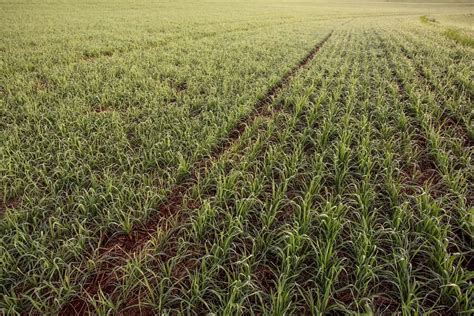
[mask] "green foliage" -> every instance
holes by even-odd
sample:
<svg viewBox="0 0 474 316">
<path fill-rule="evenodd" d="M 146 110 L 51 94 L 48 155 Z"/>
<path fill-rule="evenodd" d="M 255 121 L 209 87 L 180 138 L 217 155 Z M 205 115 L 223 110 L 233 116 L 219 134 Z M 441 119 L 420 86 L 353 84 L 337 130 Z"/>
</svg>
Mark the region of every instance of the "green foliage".
<svg viewBox="0 0 474 316">
<path fill-rule="evenodd" d="M 468 35 L 462 33 L 459 29 L 449 28 L 444 31 L 445 36 L 450 39 L 462 45 L 468 46 L 469 47 L 474 48 L 474 39 Z"/>
<path fill-rule="evenodd" d="M 435 314 L 472 313 L 473 273 L 468 266 L 473 254 L 472 84 L 474 51 L 444 38 L 433 28 L 420 26 L 417 16 L 429 12 L 452 14 L 466 11 L 466 6 L 356 4 L 352 5 L 303 2 L 151 2 L 139 0 L 131 2 L 65 3 L 2 3 L 0 37 L 0 263 L 0 309 L 3 314 L 56 314 L 76 297 L 85 301 L 91 314 L 183 313 L 214 314 Z M 102 250 L 108 239 L 119 236 L 123 247 L 142 232 L 147 218 L 155 215 L 171 190 L 191 184 L 173 215 L 163 213 L 141 245 L 118 258 Z M 331 36 L 308 63 L 297 69 L 254 117 L 236 134 L 236 124 L 246 118 L 271 88 L 332 30 Z M 103 282 L 100 272 L 107 272 L 111 283 L 91 295 L 89 282 Z"/>
<path fill-rule="evenodd" d="M 424 23 L 437 23 L 437 20 L 435 18 L 426 16 L 425 15 L 420 17 L 420 21 Z"/>
</svg>

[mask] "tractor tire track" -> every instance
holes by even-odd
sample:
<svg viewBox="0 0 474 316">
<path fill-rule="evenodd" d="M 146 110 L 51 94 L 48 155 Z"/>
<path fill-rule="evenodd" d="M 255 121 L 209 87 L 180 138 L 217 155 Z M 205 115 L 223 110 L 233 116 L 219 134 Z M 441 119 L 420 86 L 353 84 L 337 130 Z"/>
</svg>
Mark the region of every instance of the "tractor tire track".
<svg viewBox="0 0 474 316">
<path fill-rule="evenodd" d="M 185 252 L 188 253 L 183 260 L 179 261 L 170 273 L 174 287 L 190 289 L 191 285 L 191 281 L 188 277 L 192 274 L 198 273 L 199 263 L 205 256 L 205 249 L 198 246 L 193 246 Z M 271 270 L 259 264 L 255 269 L 255 274 L 260 274 L 265 276 L 265 281 L 258 278 L 254 280 L 261 288 L 267 294 L 273 290 L 275 285 L 275 279 L 273 273 L 267 273 Z M 324 81 L 331 80 L 337 77 L 336 73 L 340 74 L 339 71 L 342 67 L 335 67 L 332 72 L 325 68 L 324 74 L 316 85 L 314 91 L 319 89 Z M 289 214 L 293 213 L 293 206 L 288 206 L 285 212 L 277 214 L 275 218 L 275 227 L 282 227 L 288 220 Z M 120 301 L 126 307 L 127 313 L 134 308 L 127 307 L 138 305 L 135 297 L 131 296 L 130 300 Z M 242 253 L 236 250 L 233 254 L 236 258 L 228 260 L 235 262 L 241 259 Z M 289 191 L 284 192 L 293 199 L 303 196 L 299 192 L 293 194 Z M 180 310 L 179 303 L 175 303 L 175 305 L 167 306 L 167 310 Z M 193 311 L 198 314 L 205 313 L 205 308 L 202 306 Z M 344 102 L 345 96 L 342 92 L 337 101 Z M 296 124 L 295 131 L 301 131 L 303 125 Z M 211 243 L 216 242 L 216 239 L 206 239 L 206 243 Z M 280 260 L 275 256 L 272 261 L 275 265 Z M 304 114 L 302 114 L 298 121 L 304 123 Z M 120 314 L 126 315 L 125 311 L 119 307 Z M 342 51 L 340 55 L 345 57 L 348 51 Z M 279 179 L 274 178 L 275 183 L 282 184 Z M 214 193 L 210 195 L 205 194 L 205 199 L 214 194 Z M 307 151 L 303 156 L 310 155 Z M 316 129 L 320 128 L 317 126 L 312 126 Z M 150 313 L 154 312 L 150 308 Z M 338 66 L 342 66 L 344 63 L 342 63 Z M 285 109 L 281 112 L 287 112 Z M 173 253 L 172 249 L 169 253 Z M 346 21 L 343 25 L 349 21 Z M 238 245 L 236 248 L 239 249 Z M 159 260 L 162 261 L 161 257 Z M 350 64 L 350 62 L 345 63 Z"/>
<path fill-rule="evenodd" d="M 259 118 L 272 117 L 279 109 L 271 106 L 274 99 L 290 82 L 299 72 L 305 69 L 332 35 L 332 31 L 316 44 L 298 64 L 291 69 L 258 100 L 250 114 L 239 121 L 229 133 L 227 139 L 215 147 L 211 154 L 195 163 L 187 179 L 179 185 L 174 186 L 165 201 L 158 206 L 156 212 L 142 224 L 133 228 L 131 233 L 127 235 L 113 235 L 100 243 L 105 246 L 98 250 L 98 258 L 106 257 L 113 259 L 96 270 L 86 282 L 82 295 L 74 298 L 64 305 L 60 312 L 64 315 L 80 315 L 87 314 L 90 308 L 89 303 L 81 297 L 95 297 L 99 292 L 107 296 L 111 294 L 117 279 L 113 272 L 113 268 L 119 265 L 133 254 L 141 250 L 156 232 L 163 228 L 162 226 L 171 218 L 177 215 L 186 201 L 185 197 L 187 192 L 196 184 L 199 178 L 206 176 L 206 171 L 230 149 L 240 138 L 247 129 Z M 198 206 L 189 205 L 190 209 L 194 209 Z"/>
</svg>

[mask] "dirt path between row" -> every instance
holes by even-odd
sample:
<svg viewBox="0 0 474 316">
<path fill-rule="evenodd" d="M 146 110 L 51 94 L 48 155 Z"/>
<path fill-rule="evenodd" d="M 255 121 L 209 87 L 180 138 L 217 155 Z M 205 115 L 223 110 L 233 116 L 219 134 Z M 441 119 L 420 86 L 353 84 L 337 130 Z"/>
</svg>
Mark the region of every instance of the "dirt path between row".
<svg viewBox="0 0 474 316">
<path fill-rule="evenodd" d="M 89 303 L 82 298 L 95 296 L 100 292 L 106 296 L 110 296 L 114 289 L 117 279 L 114 273 L 114 267 L 124 264 L 133 253 L 139 252 L 158 230 L 162 229 L 167 220 L 177 214 L 184 207 L 186 193 L 196 184 L 199 178 L 205 177 L 209 168 L 227 152 L 240 138 L 247 129 L 258 119 L 273 116 L 278 109 L 271 106 L 275 98 L 290 82 L 298 73 L 305 69 L 332 35 L 332 31 L 313 47 L 300 62 L 291 69 L 274 85 L 268 90 L 264 96 L 256 103 L 252 112 L 237 123 L 225 140 L 218 144 L 210 155 L 196 162 L 187 178 L 181 184 L 174 187 L 164 202 L 158 206 L 155 213 L 139 226 L 135 226 L 129 235 L 114 235 L 106 237 L 102 244 L 105 246 L 98 250 L 99 258 L 111 258 L 110 262 L 102 265 L 93 273 L 85 285 L 83 293 L 69 301 L 61 310 L 60 315 L 87 315 L 91 307 Z M 191 209 L 199 206 L 186 205 Z"/>
</svg>

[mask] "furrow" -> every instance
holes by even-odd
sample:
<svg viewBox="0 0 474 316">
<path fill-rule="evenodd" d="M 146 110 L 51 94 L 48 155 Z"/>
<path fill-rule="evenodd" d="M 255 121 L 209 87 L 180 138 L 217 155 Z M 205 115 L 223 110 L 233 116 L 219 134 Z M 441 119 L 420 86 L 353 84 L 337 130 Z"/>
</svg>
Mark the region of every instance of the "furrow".
<svg viewBox="0 0 474 316">
<path fill-rule="evenodd" d="M 255 105 L 253 111 L 236 124 L 228 135 L 227 139 L 217 146 L 209 156 L 195 163 L 187 179 L 173 188 L 164 202 L 158 206 L 156 211 L 144 224 L 134 227 L 131 233 L 127 235 L 113 235 L 101 243 L 105 246 L 99 250 L 99 257 L 114 258 L 111 262 L 103 266 L 93 274 L 86 284 L 85 290 L 82 296 L 94 296 L 100 292 L 104 295 L 110 295 L 113 289 L 112 285 L 116 280 L 112 268 L 118 264 L 115 260 L 122 261 L 127 259 L 134 253 L 139 252 L 157 231 L 164 228 L 164 224 L 169 222 L 170 218 L 177 216 L 180 210 L 186 202 L 185 195 L 196 183 L 198 179 L 206 176 L 207 170 L 227 152 L 240 138 L 247 129 L 259 118 L 271 117 L 278 111 L 278 107 L 271 106 L 274 99 L 289 83 L 292 79 L 312 61 L 323 46 L 332 35 L 332 30 L 294 67 L 288 72 L 273 86 L 267 92 Z M 62 308 L 61 314 L 70 315 L 87 313 L 89 303 L 77 296 Z M 198 206 L 186 205 L 190 210 Z"/>
</svg>

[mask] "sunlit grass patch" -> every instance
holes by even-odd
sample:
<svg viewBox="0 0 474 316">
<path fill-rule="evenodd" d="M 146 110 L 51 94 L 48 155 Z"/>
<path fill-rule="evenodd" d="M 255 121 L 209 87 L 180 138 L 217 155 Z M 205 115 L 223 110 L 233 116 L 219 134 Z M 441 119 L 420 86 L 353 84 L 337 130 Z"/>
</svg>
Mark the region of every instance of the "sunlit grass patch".
<svg viewBox="0 0 474 316">
<path fill-rule="evenodd" d="M 474 48 L 474 38 L 468 35 L 463 33 L 461 30 L 453 28 L 448 28 L 443 32 L 446 37 L 462 45 Z"/>
<path fill-rule="evenodd" d="M 420 21 L 424 23 L 438 23 L 436 19 L 432 17 L 429 17 L 424 15 L 420 17 Z"/>
</svg>

